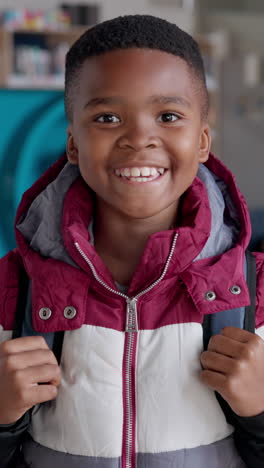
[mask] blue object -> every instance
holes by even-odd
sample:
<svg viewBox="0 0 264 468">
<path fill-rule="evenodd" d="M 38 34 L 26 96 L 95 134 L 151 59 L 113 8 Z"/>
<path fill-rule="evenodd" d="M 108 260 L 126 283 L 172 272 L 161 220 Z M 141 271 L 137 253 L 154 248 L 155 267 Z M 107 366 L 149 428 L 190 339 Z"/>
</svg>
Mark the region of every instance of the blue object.
<svg viewBox="0 0 264 468">
<path fill-rule="evenodd" d="M 0 257 L 15 246 L 13 223 L 17 207 L 24 191 L 32 185 L 48 167 L 62 155 L 65 151 L 67 121 L 65 116 L 63 98 L 63 91 L 29 90 L 14 90 L 0 89 L 1 114 L 0 151 L 0 184 L 1 188 L 0 219 Z"/>
</svg>

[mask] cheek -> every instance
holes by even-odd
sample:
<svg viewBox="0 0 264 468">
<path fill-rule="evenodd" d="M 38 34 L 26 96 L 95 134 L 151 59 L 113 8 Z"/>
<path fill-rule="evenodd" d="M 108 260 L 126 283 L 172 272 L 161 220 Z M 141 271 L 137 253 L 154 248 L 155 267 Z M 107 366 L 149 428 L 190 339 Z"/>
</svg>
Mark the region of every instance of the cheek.
<svg viewBox="0 0 264 468">
<path fill-rule="evenodd" d="M 88 129 L 80 134 L 80 138 L 78 144 L 79 155 L 81 160 L 85 160 L 88 166 L 96 167 L 104 164 L 107 160 L 110 151 L 112 147 L 112 142 L 110 136 L 111 135 L 99 133 L 94 129 Z"/>
<path fill-rule="evenodd" d="M 199 151 L 199 134 L 194 134 L 190 132 L 190 134 L 187 134 L 185 138 L 183 139 L 182 144 L 182 151 L 186 153 L 186 157 L 198 157 Z"/>
<path fill-rule="evenodd" d="M 102 186 L 103 187 L 107 185 L 107 176 L 108 172 L 107 169 L 109 149 L 107 145 L 105 144 L 105 140 L 98 137 L 91 137 L 86 135 L 86 137 L 79 140 L 78 150 L 79 156 L 79 166 L 81 174 L 83 178 L 90 187 L 97 192 L 98 190 L 102 190 Z"/>
<path fill-rule="evenodd" d="M 194 134 L 190 132 L 186 133 L 180 138 L 176 139 L 177 143 L 174 147 L 173 157 L 172 164 L 172 174 L 173 182 L 178 190 L 182 193 L 191 185 L 193 181 L 197 174 L 199 161 L 199 136 Z"/>
<path fill-rule="evenodd" d="M 192 127 L 187 125 L 177 130 L 170 140 L 171 150 L 176 156 L 175 158 L 186 162 L 191 159 L 198 157 L 199 153 L 200 139 L 200 132 Z"/>
</svg>

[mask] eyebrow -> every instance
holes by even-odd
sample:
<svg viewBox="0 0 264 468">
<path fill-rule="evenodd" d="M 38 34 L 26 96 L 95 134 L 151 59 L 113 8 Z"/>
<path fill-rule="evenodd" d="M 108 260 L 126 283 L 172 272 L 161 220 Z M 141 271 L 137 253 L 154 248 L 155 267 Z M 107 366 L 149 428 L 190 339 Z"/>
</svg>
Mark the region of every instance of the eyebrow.
<svg viewBox="0 0 264 468">
<path fill-rule="evenodd" d="M 159 95 L 155 95 L 150 98 L 151 103 L 165 104 L 169 104 L 171 103 L 184 106 L 185 107 L 191 107 L 191 104 L 187 99 L 180 96 L 167 96 Z"/>
<path fill-rule="evenodd" d="M 152 95 L 147 101 L 147 103 L 154 104 L 171 104 L 171 103 L 179 105 L 190 108 L 191 104 L 187 99 L 180 96 L 170 96 L 156 95 Z M 93 108 L 102 105 L 115 105 L 122 104 L 126 101 L 121 97 L 116 97 L 99 97 L 90 99 L 83 107 L 85 109 L 89 108 Z"/>
<path fill-rule="evenodd" d="M 98 107 L 96 106 L 104 105 L 108 105 L 121 104 L 124 102 L 122 98 L 120 97 L 96 97 L 98 98 L 93 98 L 88 101 L 84 106 L 84 109 Z"/>
</svg>

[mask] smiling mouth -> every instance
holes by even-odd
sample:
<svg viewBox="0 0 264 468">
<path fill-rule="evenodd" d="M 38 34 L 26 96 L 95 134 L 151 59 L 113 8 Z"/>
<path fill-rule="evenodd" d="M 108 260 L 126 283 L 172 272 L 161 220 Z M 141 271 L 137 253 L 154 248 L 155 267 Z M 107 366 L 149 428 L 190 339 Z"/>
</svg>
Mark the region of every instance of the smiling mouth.
<svg viewBox="0 0 264 468">
<path fill-rule="evenodd" d="M 140 183 L 149 182 L 155 180 L 159 178 L 165 173 L 167 169 L 160 167 L 161 168 L 151 167 L 132 167 L 130 168 L 119 168 L 114 170 L 115 175 L 122 179 L 127 181 Z"/>
</svg>

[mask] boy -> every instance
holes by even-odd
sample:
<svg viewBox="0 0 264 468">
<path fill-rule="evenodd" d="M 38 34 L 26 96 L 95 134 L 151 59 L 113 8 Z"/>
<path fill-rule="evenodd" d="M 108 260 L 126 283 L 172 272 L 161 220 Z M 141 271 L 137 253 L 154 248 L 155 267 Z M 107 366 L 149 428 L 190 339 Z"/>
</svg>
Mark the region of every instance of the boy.
<svg viewBox="0 0 264 468">
<path fill-rule="evenodd" d="M 203 319 L 206 314 L 247 306 L 250 301 L 244 274 L 244 253 L 250 237 L 249 217 L 242 197 L 229 171 L 210 154 L 210 132 L 207 121 L 208 99 L 202 60 L 196 42 L 187 34 L 166 21 L 149 16 L 126 16 L 100 24 L 87 31 L 71 48 L 66 59 L 65 105 L 68 118 L 67 159 L 60 160 L 28 191 L 19 208 L 16 220 L 17 250 L 7 255 L 1 262 L 1 311 L 0 384 L 1 466 L 59 467 L 152 468 L 170 467 L 199 468 L 222 468 L 261 467 L 264 462 L 264 340 L 264 305 L 261 290 L 263 282 L 263 255 L 257 258 L 258 282 L 256 321 L 257 335 L 232 327 L 223 328 L 222 333 L 211 338 L 208 350 L 203 352 Z M 19 277 L 23 270 L 22 261 L 30 280 L 22 337 L 11 340 L 18 294 Z M 50 348 L 61 330 L 65 331 L 60 366 Z M 221 395 L 229 424 L 213 391 Z"/>
</svg>

